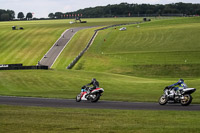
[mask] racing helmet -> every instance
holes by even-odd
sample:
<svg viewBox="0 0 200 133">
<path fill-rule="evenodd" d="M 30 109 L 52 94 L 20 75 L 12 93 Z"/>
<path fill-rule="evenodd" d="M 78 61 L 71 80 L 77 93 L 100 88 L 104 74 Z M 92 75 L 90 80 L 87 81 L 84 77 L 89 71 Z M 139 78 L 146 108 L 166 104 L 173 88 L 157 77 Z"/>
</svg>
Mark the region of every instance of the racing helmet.
<svg viewBox="0 0 200 133">
<path fill-rule="evenodd" d="M 183 83 L 185 81 L 183 79 L 179 79 L 178 83 Z"/>
<path fill-rule="evenodd" d="M 96 78 L 92 78 L 92 81 L 96 81 Z"/>
</svg>

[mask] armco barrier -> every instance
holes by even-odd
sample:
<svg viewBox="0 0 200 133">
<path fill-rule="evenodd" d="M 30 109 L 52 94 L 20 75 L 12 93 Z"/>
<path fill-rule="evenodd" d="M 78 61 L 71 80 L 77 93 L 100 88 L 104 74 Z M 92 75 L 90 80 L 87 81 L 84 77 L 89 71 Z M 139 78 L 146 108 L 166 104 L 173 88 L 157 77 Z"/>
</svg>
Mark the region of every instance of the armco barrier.
<svg viewBox="0 0 200 133">
<path fill-rule="evenodd" d="M 143 22 L 135 22 L 133 23 L 121 24 L 113 25 L 105 27 L 95 30 L 95 32 L 91 39 L 90 40 L 87 45 L 83 50 L 84 51 L 81 51 L 77 57 L 67 66 L 67 69 L 72 69 L 73 67 L 78 61 L 86 51 L 87 51 L 95 37 L 98 31 L 108 29 L 108 28 L 120 26 L 125 25 L 138 24 Z"/>
<path fill-rule="evenodd" d="M 23 66 L 23 64 L 0 64 L 0 70 L 20 70 L 35 69 L 43 69 L 47 70 L 48 68 L 48 66 Z"/>
<path fill-rule="evenodd" d="M 87 52 L 87 50 L 91 44 L 95 37 L 97 33 L 97 32 L 96 30 L 94 34 L 87 45 L 84 49 L 84 50 L 80 52 L 78 56 L 72 61 L 72 63 L 67 66 L 67 69 L 70 69 L 75 65 L 85 52 L 86 50 Z"/>
</svg>

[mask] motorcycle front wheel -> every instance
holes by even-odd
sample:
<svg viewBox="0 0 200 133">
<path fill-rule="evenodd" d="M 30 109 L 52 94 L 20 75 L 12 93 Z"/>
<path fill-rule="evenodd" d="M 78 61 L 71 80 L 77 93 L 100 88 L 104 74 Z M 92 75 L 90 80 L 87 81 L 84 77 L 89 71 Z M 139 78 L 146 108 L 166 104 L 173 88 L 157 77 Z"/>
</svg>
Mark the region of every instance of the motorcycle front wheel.
<svg viewBox="0 0 200 133">
<path fill-rule="evenodd" d="M 80 102 L 81 100 L 81 94 L 78 94 L 76 97 L 76 102 Z"/>
<path fill-rule="evenodd" d="M 189 94 L 184 94 L 183 97 L 185 98 L 180 101 L 181 103 L 181 105 L 185 106 L 189 105 L 192 101 L 192 96 Z"/>
<path fill-rule="evenodd" d="M 165 105 L 166 104 L 168 100 L 167 96 L 163 95 L 159 98 L 159 104 L 161 105 Z"/>
</svg>

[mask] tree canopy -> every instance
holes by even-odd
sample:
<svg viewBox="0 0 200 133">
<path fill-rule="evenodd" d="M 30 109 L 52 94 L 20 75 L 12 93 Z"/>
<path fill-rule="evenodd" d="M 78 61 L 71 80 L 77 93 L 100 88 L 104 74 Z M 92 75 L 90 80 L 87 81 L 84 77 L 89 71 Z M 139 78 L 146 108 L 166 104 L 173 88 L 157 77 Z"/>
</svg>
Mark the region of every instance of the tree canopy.
<svg viewBox="0 0 200 133">
<path fill-rule="evenodd" d="M 200 4 L 185 3 L 179 2 L 180 3 L 165 4 L 167 5 L 157 4 L 153 5 L 149 4 L 132 4 L 124 3 L 111 5 L 103 6 L 91 7 L 83 9 L 78 10 L 73 12 L 60 13 L 60 12 L 55 13 L 56 18 L 71 18 L 81 14 L 81 17 L 83 14 L 83 17 L 88 18 L 108 17 L 112 17 L 116 16 L 119 17 L 138 16 L 146 15 L 146 16 L 173 15 L 183 15 L 181 16 L 190 15 L 200 15 Z"/>
<path fill-rule="evenodd" d="M 48 16 L 49 18 L 54 19 L 55 17 L 56 16 L 52 13 L 51 12 Z"/>
<path fill-rule="evenodd" d="M 27 19 L 31 19 L 33 17 L 32 13 L 28 12 L 30 13 L 27 13 L 26 18 Z"/>
<path fill-rule="evenodd" d="M 0 9 L 0 21 L 9 21 L 14 19 L 15 17 L 15 12 L 11 10 L 6 10 Z"/>
<path fill-rule="evenodd" d="M 23 12 L 19 12 L 18 15 L 18 17 L 16 18 L 23 19 L 24 17 L 24 16 Z"/>
</svg>

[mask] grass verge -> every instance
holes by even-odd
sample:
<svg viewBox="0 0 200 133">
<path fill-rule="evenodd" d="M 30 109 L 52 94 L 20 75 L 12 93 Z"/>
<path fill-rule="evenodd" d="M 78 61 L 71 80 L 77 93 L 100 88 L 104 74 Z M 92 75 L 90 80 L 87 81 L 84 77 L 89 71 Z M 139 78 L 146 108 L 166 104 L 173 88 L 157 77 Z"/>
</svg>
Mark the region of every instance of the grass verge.
<svg viewBox="0 0 200 133">
<path fill-rule="evenodd" d="M 157 102 L 158 99 L 163 92 L 164 87 L 171 84 L 177 82 L 179 78 L 144 78 L 124 75 L 104 73 L 92 72 L 73 70 L 28 70 L 22 70 L 20 71 L 0 71 L 0 95 L 19 96 L 42 97 L 61 98 L 74 99 L 79 92 L 82 86 L 91 82 L 91 79 L 95 77 L 100 83 L 100 87 L 104 88 L 105 92 L 101 100 L 129 101 Z M 200 78 L 184 78 L 186 83 L 189 87 L 193 87 L 198 90 L 192 95 L 194 99 L 193 98 L 193 103 L 200 103 L 200 95 L 199 91 L 200 82 Z"/>
<path fill-rule="evenodd" d="M 75 133 L 86 132 L 91 132 L 128 133 L 170 133 L 179 132 L 186 133 L 191 132 L 195 133 L 199 132 L 200 128 L 199 126 L 200 122 L 199 120 L 200 116 L 199 111 L 149 111 L 141 110 L 139 111 L 135 110 L 131 111 L 127 110 L 108 110 L 100 109 L 102 110 L 90 109 L 78 109 L 50 108 L 28 107 L 12 106 L 8 106 L 0 105 L 0 132 L 14 133 L 18 132 L 22 133 L 27 132 L 35 133 L 54 132 L 71 132 Z"/>
</svg>

